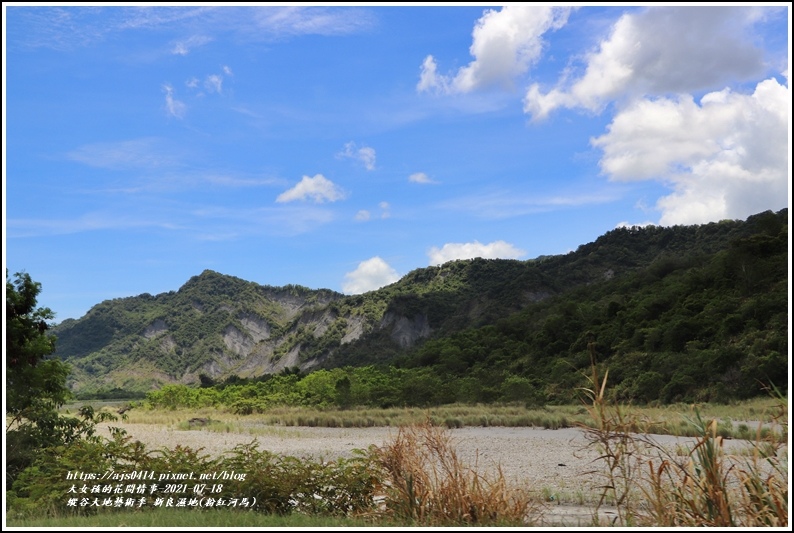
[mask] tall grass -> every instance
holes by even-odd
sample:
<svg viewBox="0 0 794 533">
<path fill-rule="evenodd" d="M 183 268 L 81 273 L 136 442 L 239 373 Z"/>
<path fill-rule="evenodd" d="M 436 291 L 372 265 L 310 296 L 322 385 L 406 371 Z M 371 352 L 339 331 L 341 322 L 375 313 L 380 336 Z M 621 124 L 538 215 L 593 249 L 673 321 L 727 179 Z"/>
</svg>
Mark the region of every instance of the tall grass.
<svg viewBox="0 0 794 533">
<path fill-rule="evenodd" d="M 382 447 L 371 449 L 372 458 L 384 473 L 382 480 L 386 492 L 383 513 L 392 520 L 416 526 L 493 525 L 507 526 L 532 525 L 541 519 L 541 507 L 525 489 L 509 486 L 501 470 L 496 475 L 486 476 L 478 473 L 476 468 L 462 463 L 455 450 L 449 432 L 428 420 L 422 424 L 402 427 L 392 442 Z"/>
<path fill-rule="evenodd" d="M 685 421 L 696 437 L 691 449 L 678 448 L 673 453 L 647 436 L 648 421 L 626 413 L 625 407 L 605 401 L 608 371 L 601 380 L 593 364 L 592 388 L 584 389 L 588 410 L 593 423 L 583 427 L 590 446 L 595 446 L 600 453 L 602 492 L 596 511 L 608 499 L 615 503 L 617 512 L 613 524 L 621 526 L 760 527 L 765 526 L 788 527 L 788 452 L 782 436 L 788 436 L 787 403 L 782 396 L 776 395 L 777 413 L 771 417 L 771 428 L 759 425 L 752 454 L 743 457 L 729 456 L 724 449 L 724 438 L 720 433 L 720 422 L 715 418 L 704 418 L 697 409 L 694 419 Z"/>
</svg>

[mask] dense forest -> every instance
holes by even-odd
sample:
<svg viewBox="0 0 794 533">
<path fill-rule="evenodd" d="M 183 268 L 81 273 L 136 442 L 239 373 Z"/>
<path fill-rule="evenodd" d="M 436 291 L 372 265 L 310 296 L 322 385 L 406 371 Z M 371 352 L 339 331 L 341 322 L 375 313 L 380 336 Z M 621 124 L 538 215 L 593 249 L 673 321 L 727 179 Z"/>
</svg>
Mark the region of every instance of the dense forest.
<svg viewBox="0 0 794 533">
<path fill-rule="evenodd" d="M 537 404 L 572 401 L 594 362 L 604 372 L 608 367 L 612 393 L 618 399 L 638 402 L 727 401 L 764 394 L 769 385 L 788 392 L 788 209 L 776 213 L 764 212 L 747 219 L 692 226 L 618 228 L 568 254 L 524 261 L 472 259 L 412 271 L 395 284 L 354 297 L 297 286 L 268 287 L 205 270 L 176 292 L 101 302 L 80 320 L 65 321 L 55 329 L 58 355 L 74 367 L 73 389 L 84 396 L 121 395 L 161 389 L 150 397 L 162 403 L 224 403 L 246 413 L 275 404 L 326 405 L 429 405 L 453 402 L 523 402 Z"/>
</svg>

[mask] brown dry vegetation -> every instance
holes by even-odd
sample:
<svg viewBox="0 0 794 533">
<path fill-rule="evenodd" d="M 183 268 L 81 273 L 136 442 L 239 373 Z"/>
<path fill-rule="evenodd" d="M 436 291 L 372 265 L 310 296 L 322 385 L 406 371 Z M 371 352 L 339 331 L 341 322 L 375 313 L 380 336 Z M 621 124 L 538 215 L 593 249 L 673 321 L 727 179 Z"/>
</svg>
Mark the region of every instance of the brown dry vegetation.
<svg viewBox="0 0 794 533">
<path fill-rule="evenodd" d="M 778 397 L 778 412 L 773 418 L 774 431 L 764 431 L 759 427 L 752 451 L 744 459 L 726 455 L 724 448 L 725 439 L 718 434 L 717 419 L 704 419 L 698 412 L 690 423 L 699 435 L 693 446 L 675 453 L 657 444 L 647 433 L 635 432 L 648 422 L 627 414 L 620 405 L 610 405 L 605 399 L 607 375 L 601 380 L 594 369 L 592 379 L 593 388 L 585 391 L 592 403 L 588 408 L 595 425 L 584 428 L 587 439 L 600 452 L 599 471 L 604 483 L 599 507 L 607 497 L 615 502 L 616 514 L 612 525 L 627 526 L 753 527 L 788 527 L 788 449 L 784 440 L 788 434 L 787 406 L 784 398 Z"/>
<path fill-rule="evenodd" d="M 429 422 L 424 424 L 402 427 L 391 443 L 371 451 L 375 462 L 385 473 L 383 480 L 386 495 L 382 512 L 394 520 L 412 525 L 427 526 L 470 525 L 535 525 L 541 517 L 542 505 L 525 489 L 508 484 L 500 468 L 495 475 L 485 475 L 478 472 L 476 467 L 465 464 L 459 457 L 452 443 L 449 432 Z"/>
</svg>

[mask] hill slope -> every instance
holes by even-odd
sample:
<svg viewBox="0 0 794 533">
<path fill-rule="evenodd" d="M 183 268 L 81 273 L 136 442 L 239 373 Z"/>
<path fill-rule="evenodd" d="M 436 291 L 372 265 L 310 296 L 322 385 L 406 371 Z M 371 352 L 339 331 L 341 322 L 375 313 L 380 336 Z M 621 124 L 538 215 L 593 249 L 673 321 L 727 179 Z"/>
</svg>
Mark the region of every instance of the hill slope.
<svg viewBox="0 0 794 533">
<path fill-rule="evenodd" d="M 598 335 L 599 358 L 620 358 L 641 348 L 647 356 L 659 350 L 681 354 L 697 339 L 707 351 L 739 340 L 712 334 L 728 321 L 733 335 L 747 341 L 748 300 L 754 309 L 766 301 L 764 320 L 752 327 L 777 340 L 781 301 L 787 314 L 787 209 L 776 213 L 767 212 L 742 220 L 695 226 L 619 228 L 568 254 L 525 261 L 474 259 L 414 270 L 392 285 L 361 295 L 347 296 L 328 290 L 312 290 L 301 286 L 270 287 L 209 271 L 192 278 L 177 291 L 153 296 L 147 294 L 102 302 L 78 320 L 66 320 L 53 329 L 58 338 L 56 354 L 73 364 L 72 389 L 84 392 L 112 389 L 145 390 L 171 382 L 195 383 L 202 374 L 218 380 L 232 375 L 251 377 L 295 367 L 302 369 L 395 362 L 409 366 L 429 366 L 438 371 L 509 373 L 532 378 L 532 368 L 553 372 L 551 360 L 589 362 L 587 342 L 582 335 Z M 476 350 L 445 350 L 467 337 Z M 785 354 L 788 347 L 775 340 L 766 351 Z M 576 307 L 589 309 L 590 318 L 577 317 Z M 656 369 L 649 379 L 665 379 Z M 668 340 L 654 345 L 654 334 Z M 680 276 L 686 283 L 671 284 Z M 496 364 L 493 359 L 498 352 L 502 359 Z"/>
</svg>

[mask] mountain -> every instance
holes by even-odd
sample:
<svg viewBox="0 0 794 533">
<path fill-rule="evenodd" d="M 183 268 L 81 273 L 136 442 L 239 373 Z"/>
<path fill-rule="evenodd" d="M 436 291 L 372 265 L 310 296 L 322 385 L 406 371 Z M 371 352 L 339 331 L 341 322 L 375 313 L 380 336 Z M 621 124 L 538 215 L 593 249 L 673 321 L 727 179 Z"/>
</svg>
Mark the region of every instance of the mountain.
<svg viewBox="0 0 794 533">
<path fill-rule="evenodd" d="M 451 261 L 442 265 L 414 270 L 392 285 L 360 295 L 347 296 L 327 289 L 315 290 L 299 286 L 271 287 L 206 270 L 174 292 L 108 300 L 93 307 L 82 319 L 65 321 L 54 328 L 58 356 L 73 365 L 70 385 L 75 392 L 92 393 L 111 390 L 144 391 L 169 383 L 196 383 L 202 375 L 216 381 L 234 376 L 249 378 L 300 367 L 304 371 L 350 365 L 393 364 L 473 371 L 496 353 L 510 353 L 490 371 L 530 374 L 538 356 L 581 359 L 588 349 L 581 341 L 584 330 L 631 336 L 619 350 L 619 338 L 600 348 L 603 357 L 624 358 L 627 345 L 654 328 L 665 331 L 674 325 L 648 321 L 675 320 L 683 342 L 659 343 L 665 350 L 683 352 L 687 342 L 701 337 L 713 344 L 703 348 L 718 349 L 716 343 L 738 342 L 727 337 L 713 338 L 703 331 L 737 313 L 726 307 L 704 318 L 693 308 L 707 303 L 695 303 L 682 284 L 667 286 L 678 276 L 702 276 L 697 295 L 710 294 L 712 299 L 734 298 L 732 305 L 747 305 L 747 300 L 764 300 L 775 318 L 787 293 L 788 210 L 776 213 L 765 212 L 741 221 L 728 220 L 710 224 L 664 228 L 656 226 L 617 228 L 567 254 L 524 261 L 475 259 Z M 462 355 L 455 362 L 439 355 L 465 337 L 471 347 L 487 339 L 476 357 Z M 604 315 L 585 320 L 575 316 L 575 308 L 604 308 Z M 781 327 L 769 317 L 755 328 L 764 331 Z M 661 291 L 670 295 L 669 301 L 655 302 Z M 641 301 L 636 297 L 650 290 L 652 295 Z M 627 317 L 634 319 L 633 329 L 626 326 Z M 572 324 L 585 329 L 573 332 Z"/>
</svg>

